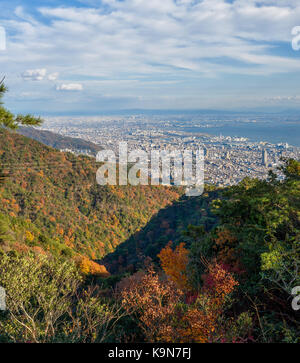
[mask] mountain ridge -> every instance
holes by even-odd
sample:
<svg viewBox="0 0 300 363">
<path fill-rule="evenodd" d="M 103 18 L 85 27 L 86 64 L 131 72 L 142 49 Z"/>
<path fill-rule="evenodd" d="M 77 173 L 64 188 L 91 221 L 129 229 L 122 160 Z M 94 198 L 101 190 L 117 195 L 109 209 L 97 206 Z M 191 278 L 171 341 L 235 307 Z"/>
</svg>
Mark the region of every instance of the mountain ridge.
<svg viewBox="0 0 300 363">
<path fill-rule="evenodd" d="M 89 151 L 94 157 L 99 151 L 103 149 L 98 145 L 89 141 L 79 138 L 75 138 L 67 136 L 63 136 L 48 130 L 41 130 L 36 128 L 30 127 L 26 127 L 22 126 L 17 129 L 17 132 L 22 135 L 30 138 L 40 142 L 46 145 L 54 148 L 59 150 L 64 149 L 70 149 L 76 151 Z"/>
</svg>

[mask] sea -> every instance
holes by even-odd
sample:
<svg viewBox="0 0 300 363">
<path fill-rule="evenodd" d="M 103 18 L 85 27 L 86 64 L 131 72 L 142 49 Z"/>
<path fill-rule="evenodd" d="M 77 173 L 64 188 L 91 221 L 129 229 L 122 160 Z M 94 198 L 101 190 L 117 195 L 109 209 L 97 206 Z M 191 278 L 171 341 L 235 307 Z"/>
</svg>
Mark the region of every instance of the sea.
<svg viewBox="0 0 300 363">
<path fill-rule="evenodd" d="M 250 124 L 244 125 L 243 124 L 236 126 L 229 125 L 209 127 L 185 127 L 184 130 L 190 132 L 204 133 L 217 136 L 221 135 L 235 137 L 233 136 L 242 137 L 247 137 L 251 141 L 256 142 L 265 141 L 273 144 L 286 143 L 292 146 L 300 147 L 300 125 L 274 125 L 270 124 L 266 125 L 256 124 Z"/>
</svg>

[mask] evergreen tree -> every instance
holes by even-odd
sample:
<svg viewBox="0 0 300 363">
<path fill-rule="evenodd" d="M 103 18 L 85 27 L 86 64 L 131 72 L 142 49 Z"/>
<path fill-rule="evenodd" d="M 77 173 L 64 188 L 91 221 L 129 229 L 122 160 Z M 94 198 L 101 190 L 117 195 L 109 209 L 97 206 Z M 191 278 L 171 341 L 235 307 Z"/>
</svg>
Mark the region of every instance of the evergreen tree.
<svg viewBox="0 0 300 363">
<path fill-rule="evenodd" d="M 4 83 L 4 77 L 0 82 L 0 127 L 3 127 L 14 130 L 18 128 L 20 125 L 37 126 L 41 125 L 42 121 L 40 117 L 37 118 L 28 114 L 26 115 L 15 115 L 8 110 L 3 106 L 3 102 L 2 100 L 4 95 L 8 90 Z M 3 183 L 7 174 L 3 172 L 1 165 L 0 166 L 0 185 Z"/>
<path fill-rule="evenodd" d="M 11 129 L 16 129 L 21 125 L 25 125 L 36 126 L 41 125 L 42 121 L 40 117 L 37 118 L 30 115 L 29 114 L 25 115 L 15 115 L 5 108 L 2 101 L 4 95 L 7 91 L 8 90 L 4 83 L 4 77 L 0 83 L 0 127 L 5 127 Z"/>
</svg>

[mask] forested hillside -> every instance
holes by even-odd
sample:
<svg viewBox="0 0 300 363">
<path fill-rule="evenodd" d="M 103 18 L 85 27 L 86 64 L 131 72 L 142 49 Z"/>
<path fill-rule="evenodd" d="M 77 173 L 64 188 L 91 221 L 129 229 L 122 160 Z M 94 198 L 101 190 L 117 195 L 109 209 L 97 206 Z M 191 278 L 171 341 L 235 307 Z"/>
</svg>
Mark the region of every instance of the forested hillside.
<svg viewBox="0 0 300 363">
<path fill-rule="evenodd" d="M 11 249 L 22 250 L 37 249 L 57 255 L 75 256 L 79 254 L 94 259 L 103 257 L 143 227 L 150 219 L 157 212 L 179 198 L 182 192 L 170 187 L 135 187 L 101 186 L 97 185 L 95 176 L 97 168 L 95 159 L 81 156 L 77 157 L 69 153 L 63 153 L 11 131 L 0 129 L 0 163 L 3 172 L 9 176 L 0 188 L 0 201 L 1 223 L 5 225 L 9 238 L 1 239 L 0 248 L 6 251 Z"/>
<path fill-rule="evenodd" d="M 300 284 L 300 163 L 294 160 L 287 160 L 281 169 L 285 180 L 280 180 L 271 172 L 268 180 L 245 179 L 238 185 L 225 189 L 207 188 L 202 196 L 188 199 L 181 190 L 173 187 L 111 186 L 102 187 L 96 184 L 95 175 L 98 166 L 94 159 L 60 152 L 6 129 L 0 129 L 0 160 L 2 180 L 0 190 L 0 285 L 6 288 L 9 313 L 0 315 L 0 341 L 42 341 L 99 342 L 103 341 L 194 342 L 297 342 L 299 338 L 298 312 L 292 309 L 292 289 Z M 154 301 L 163 301 L 162 306 Z"/>
<path fill-rule="evenodd" d="M 171 242 L 176 246 L 181 242 L 185 242 L 188 247 L 191 243 L 191 237 L 187 231 L 188 225 L 201 226 L 205 231 L 209 231 L 217 225 L 217 217 L 212 212 L 211 207 L 214 200 L 218 197 L 219 193 L 216 188 L 210 186 L 205 189 L 204 194 L 198 197 L 189 198 L 184 195 L 170 205 L 162 209 L 155 215 L 151 219 L 147 225 L 137 232 L 130 236 L 128 240 L 119 245 L 113 253 L 109 254 L 101 261 L 111 273 L 122 273 L 135 271 L 145 265 L 145 260 L 150 258 L 157 263 L 158 255 L 162 248 Z"/>
<path fill-rule="evenodd" d="M 86 277 L 95 273 L 84 263 L 78 267 L 63 249 L 52 248 L 52 241 L 56 241 L 57 245 L 63 245 L 64 235 L 53 229 L 41 225 L 40 229 L 55 236 L 45 240 L 41 239 L 40 230 L 34 225 L 43 222 L 32 213 L 32 221 L 22 215 L 22 209 L 16 207 L 17 200 L 1 220 L 0 285 L 6 287 L 8 311 L 0 314 L 0 342 L 174 342 L 178 343 L 233 342 L 237 343 L 260 342 L 299 342 L 299 316 L 293 288 L 300 285 L 299 267 L 300 263 L 300 162 L 288 159 L 282 168 L 285 178 L 282 182 L 271 172 L 268 181 L 246 179 L 238 185 L 222 190 L 209 190 L 200 198 L 179 198 L 171 205 L 162 210 L 138 233 L 118 248 L 116 252 L 106 259 L 112 269 L 122 274 L 98 279 Z M 70 256 L 75 255 L 80 245 L 73 245 Z M 112 205 L 112 200 L 107 196 L 103 205 Z M 7 193 L 13 191 L 12 182 L 8 182 Z M 61 209 L 65 214 L 71 218 L 67 209 Z M 57 187 L 62 189 L 62 184 L 57 181 Z M 64 207 L 57 202 L 58 209 Z M 201 212 L 197 218 L 197 207 Z M 8 141 L 12 136 L 6 135 Z M 192 221 L 195 225 L 187 225 Z M 47 149 L 50 154 L 54 151 Z"/>
<path fill-rule="evenodd" d="M 206 188 L 202 197 L 186 198 L 182 189 L 173 187 L 117 186 L 100 186 L 96 184 L 95 175 L 98 166 L 95 159 L 61 152 L 11 131 L 21 125 L 39 125 L 42 120 L 29 115 L 15 116 L 1 105 L 1 97 L 7 89 L 0 82 L 0 286 L 5 289 L 7 309 L 0 311 L 0 342 L 169 342 L 176 343 L 239 342 L 299 342 L 299 328 L 300 244 L 300 161 L 287 159 L 280 168 L 281 178 L 271 171 L 268 180 L 245 179 L 237 185 L 224 189 Z"/>
</svg>

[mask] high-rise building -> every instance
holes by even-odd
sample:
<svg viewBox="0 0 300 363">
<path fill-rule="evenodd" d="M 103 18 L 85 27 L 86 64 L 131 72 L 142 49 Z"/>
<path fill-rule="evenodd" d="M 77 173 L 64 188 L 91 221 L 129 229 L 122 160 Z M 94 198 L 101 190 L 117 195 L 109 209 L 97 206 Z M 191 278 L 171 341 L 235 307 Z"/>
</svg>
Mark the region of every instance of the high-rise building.
<svg viewBox="0 0 300 363">
<path fill-rule="evenodd" d="M 263 166 L 267 166 L 268 164 L 268 154 L 266 149 L 263 149 L 262 152 L 262 164 Z"/>
</svg>

